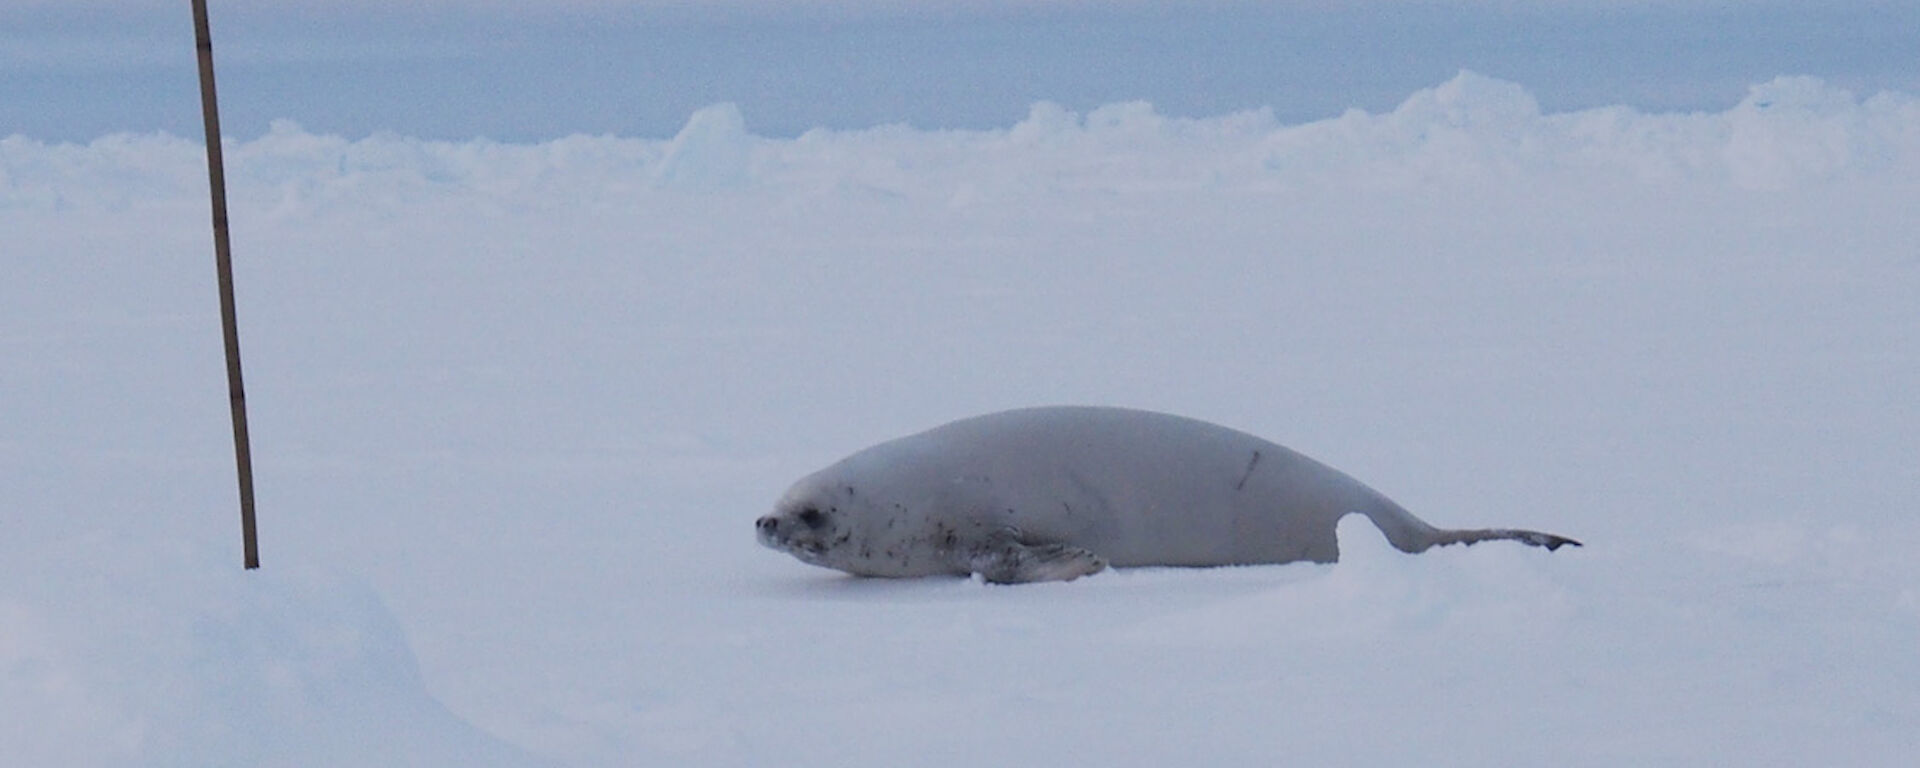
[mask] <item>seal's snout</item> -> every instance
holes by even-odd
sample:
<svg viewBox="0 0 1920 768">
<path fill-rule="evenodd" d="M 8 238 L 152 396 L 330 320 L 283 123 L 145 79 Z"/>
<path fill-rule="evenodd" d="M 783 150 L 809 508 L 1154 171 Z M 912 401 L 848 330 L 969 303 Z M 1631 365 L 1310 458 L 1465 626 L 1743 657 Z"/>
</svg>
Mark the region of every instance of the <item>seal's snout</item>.
<svg viewBox="0 0 1920 768">
<path fill-rule="evenodd" d="M 756 537 L 762 545 L 778 549 L 782 549 L 782 537 L 780 529 L 780 521 L 776 515 L 765 515 L 756 520 Z"/>
</svg>

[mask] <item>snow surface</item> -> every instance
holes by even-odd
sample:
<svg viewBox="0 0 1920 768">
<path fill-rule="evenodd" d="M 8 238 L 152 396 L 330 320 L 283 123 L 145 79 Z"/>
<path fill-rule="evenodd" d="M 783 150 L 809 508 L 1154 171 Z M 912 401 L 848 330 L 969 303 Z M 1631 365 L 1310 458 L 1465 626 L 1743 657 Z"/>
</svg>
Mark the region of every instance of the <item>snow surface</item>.
<svg viewBox="0 0 1920 768">
<path fill-rule="evenodd" d="M 241 572 L 201 156 L 196 138 L 118 134 L 80 145 L 0 138 L 0 568 L 0 753 L 17 765 L 977 765 L 982 764 L 1909 765 L 1920 732 L 1920 154 L 1920 100 L 1893 92 L 1863 98 L 1804 77 L 1774 80 L 1725 113 L 1645 114 L 1622 108 L 1545 115 L 1522 87 L 1465 73 L 1386 112 L 1284 126 L 1264 112 L 1175 120 L 1133 103 L 1078 114 L 1044 103 L 1007 130 L 929 133 L 895 126 L 767 140 L 729 105 L 701 111 L 671 140 L 576 136 L 530 145 L 314 135 L 286 123 L 227 152 L 266 568 Z M 1179 412 L 1268 436 L 1350 472 L 1436 524 L 1526 526 L 1584 539 L 1578 551 L 1487 545 L 1403 557 L 1356 517 L 1341 526 L 1343 563 L 1200 570 L 1126 569 L 1068 583 L 996 588 L 967 580 L 871 581 L 814 569 L 755 545 L 751 524 L 793 479 L 864 445 L 978 412 L 1045 403 L 1104 403 Z"/>
</svg>

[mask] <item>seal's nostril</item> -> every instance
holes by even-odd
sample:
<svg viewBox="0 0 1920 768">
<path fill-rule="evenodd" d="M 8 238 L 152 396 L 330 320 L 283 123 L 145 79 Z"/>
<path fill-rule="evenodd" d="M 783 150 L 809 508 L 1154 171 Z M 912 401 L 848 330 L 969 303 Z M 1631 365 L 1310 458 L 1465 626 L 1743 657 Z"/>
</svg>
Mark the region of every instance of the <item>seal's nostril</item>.
<svg viewBox="0 0 1920 768">
<path fill-rule="evenodd" d="M 757 528 L 763 530 L 773 530 L 777 525 L 777 521 L 772 516 L 759 518 L 756 523 Z"/>
</svg>

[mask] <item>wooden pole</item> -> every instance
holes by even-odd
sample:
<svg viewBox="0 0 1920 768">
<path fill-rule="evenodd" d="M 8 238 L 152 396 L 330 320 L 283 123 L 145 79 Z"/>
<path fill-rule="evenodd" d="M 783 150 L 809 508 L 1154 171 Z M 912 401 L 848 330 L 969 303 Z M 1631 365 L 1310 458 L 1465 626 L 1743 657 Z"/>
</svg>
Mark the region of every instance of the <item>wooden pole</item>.
<svg viewBox="0 0 1920 768">
<path fill-rule="evenodd" d="M 237 325 L 221 139 L 215 87 L 211 39 L 206 0 L 192 0 L 209 174 L 213 230 L 239 490 L 245 569 L 257 569 L 259 564 L 255 519 L 253 481 Z"/>
</svg>

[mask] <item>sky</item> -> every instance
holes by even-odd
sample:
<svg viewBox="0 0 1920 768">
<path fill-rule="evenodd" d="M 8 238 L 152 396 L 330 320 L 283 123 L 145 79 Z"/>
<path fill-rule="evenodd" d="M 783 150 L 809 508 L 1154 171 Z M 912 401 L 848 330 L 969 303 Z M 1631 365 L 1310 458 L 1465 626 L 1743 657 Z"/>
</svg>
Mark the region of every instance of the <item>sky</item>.
<svg viewBox="0 0 1920 768">
<path fill-rule="evenodd" d="M 290 119 L 314 131 L 358 137 L 384 132 L 434 139 L 536 141 L 577 133 L 665 137 L 696 109 L 719 102 L 737 103 L 756 134 L 790 137 L 818 127 L 846 129 L 901 122 L 925 129 L 993 127 L 1018 119 L 1038 100 L 1082 109 L 1140 99 L 1173 116 L 1194 117 L 1265 108 L 1287 123 L 1335 116 L 1349 108 L 1388 110 L 1407 94 L 1466 69 L 1532 87 L 1549 112 L 1616 104 L 1661 111 L 1723 110 L 1742 99 L 1748 87 L 1786 73 L 1812 75 L 1857 92 L 1920 91 L 1920 5 L 1889 2 L 1820 3 L 1571 0 L 1538 4 L 1477 0 L 1160 3 L 1023 1 L 906 3 L 853 0 L 790 3 L 594 0 L 526 5 L 488 0 L 449 0 L 393 6 L 356 0 L 212 2 L 224 126 L 233 137 L 259 136 L 275 119 Z M 79 142 L 115 132 L 199 133 L 187 4 L 154 0 L 11 1 L 0 10 L 0 134 Z"/>
</svg>

